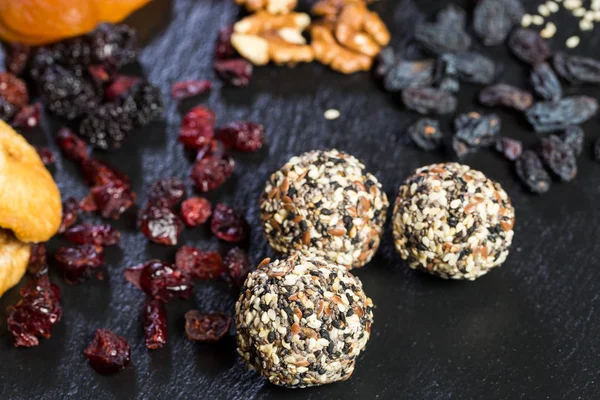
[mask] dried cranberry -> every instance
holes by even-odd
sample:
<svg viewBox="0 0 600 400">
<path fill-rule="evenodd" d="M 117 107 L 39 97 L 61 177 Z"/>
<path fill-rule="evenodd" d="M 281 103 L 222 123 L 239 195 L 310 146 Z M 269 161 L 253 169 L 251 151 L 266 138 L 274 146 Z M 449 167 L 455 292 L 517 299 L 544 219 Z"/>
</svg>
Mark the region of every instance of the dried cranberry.
<svg viewBox="0 0 600 400">
<path fill-rule="evenodd" d="M 214 235 L 220 239 L 229 242 L 239 242 L 245 239 L 248 233 L 249 227 L 243 216 L 233 209 L 224 204 L 219 204 L 214 208 L 211 224 L 211 229 Z"/>
<path fill-rule="evenodd" d="M 242 249 L 238 247 L 234 247 L 228 251 L 223 261 L 226 272 L 233 283 L 239 286 L 243 284 L 251 268 L 250 261 L 246 252 Z"/>
<path fill-rule="evenodd" d="M 200 197 L 194 197 L 186 200 L 182 203 L 181 210 L 181 216 L 185 224 L 189 227 L 196 227 L 208 221 L 212 213 L 212 205 L 207 199 Z"/>
<path fill-rule="evenodd" d="M 207 192 L 220 186 L 232 175 L 235 164 L 234 160 L 229 155 L 224 155 L 220 156 L 206 156 L 203 158 L 196 160 L 192 169 L 191 178 L 197 189 L 201 192 Z"/>
<path fill-rule="evenodd" d="M 235 121 L 227 124 L 219 130 L 218 138 L 223 142 L 225 146 L 241 152 L 254 152 L 263 147 L 265 137 L 263 125 L 251 122 L 243 121 Z"/>
<path fill-rule="evenodd" d="M 186 334 L 190 340 L 205 342 L 216 342 L 226 335 L 229 331 L 232 319 L 222 313 L 204 314 L 196 310 L 190 310 L 185 314 L 186 322 L 185 328 Z"/>
<path fill-rule="evenodd" d="M 140 276 L 140 286 L 143 291 L 154 298 L 163 302 L 167 302 L 176 297 L 179 298 L 188 299 L 192 290 L 192 283 L 190 277 L 185 271 L 179 270 L 176 266 L 167 264 L 157 260 L 153 260 L 145 264 Z"/>
<path fill-rule="evenodd" d="M 91 193 L 89 193 L 79 204 L 80 210 L 87 213 L 90 212 L 94 212 L 98 211 L 98 207 L 95 203 L 95 202 Z"/>
<path fill-rule="evenodd" d="M 127 211 L 134 203 L 136 199 L 136 193 L 121 183 L 110 183 L 108 184 L 94 187 L 90 192 L 89 199 L 101 216 L 105 218 L 119 219 L 121 215 Z"/>
<path fill-rule="evenodd" d="M 146 264 L 145 263 L 143 264 L 139 264 L 125 269 L 124 274 L 125 279 L 139 289 L 142 290 L 140 282 L 141 274 Z"/>
<path fill-rule="evenodd" d="M 197 154 L 196 159 L 197 160 L 203 159 L 209 157 L 215 157 L 219 158 L 223 157 L 224 151 L 224 147 L 220 141 L 213 139 L 207 144 L 203 146 L 199 149 Z"/>
<path fill-rule="evenodd" d="M 81 165 L 81 168 L 84 176 L 90 186 L 98 186 L 116 183 L 129 188 L 130 186 L 130 180 L 126 175 L 103 162 L 95 159 L 85 159 Z"/>
<path fill-rule="evenodd" d="M 214 69 L 217 76 L 221 81 L 227 85 L 238 87 L 244 87 L 249 85 L 251 77 L 253 73 L 253 65 L 245 59 L 239 58 L 234 59 L 222 60 L 216 60 L 214 64 Z"/>
<path fill-rule="evenodd" d="M 215 58 L 218 60 L 228 59 L 234 57 L 237 53 L 231 43 L 231 37 L 233 33 L 233 26 L 227 26 L 219 30 L 216 43 Z"/>
<path fill-rule="evenodd" d="M 59 249 L 55 254 L 55 260 L 62 271 L 68 284 L 76 284 L 84 281 L 91 277 L 93 270 L 101 266 L 104 262 L 104 253 L 102 247 L 93 245 L 84 245 L 75 247 L 64 247 Z"/>
<path fill-rule="evenodd" d="M 522 143 L 517 140 L 505 137 L 500 137 L 496 142 L 496 150 L 504 155 L 504 157 L 511 161 L 515 161 L 521 156 L 522 152 Z"/>
<path fill-rule="evenodd" d="M 70 129 L 63 127 L 57 132 L 56 141 L 64 156 L 74 162 L 82 162 L 88 159 L 89 155 L 86 143 L 73 133 Z"/>
<path fill-rule="evenodd" d="M 173 99 L 180 100 L 192 97 L 203 94 L 207 92 L 211 89 L 211 85 L 210 81 L 206 80 L 189 80 L 187 81 L 177 82 L 173 84 L 171 90 L 171 94 Z"/>
<path fill-rule="evenodd" d="M 6 59 L 6 67 L 7 71 L 11 73 L 16 75 L 20 75 L 24 70 L 29 60 L 31 53 L 31 47 L 21 44 L 16 43 L 14 44 L 10 44 L 7 46 Z"/>
<path fill-rule="evenodd" d="M 40 148 L 36 148 L 36 150 L 43 164 L 47 167 L 52 165 L 56 163 L 56 158 L 52 150 L 46 147 L 38 147 Z"/>
<path fill-rule="evenodd" d="M 222 259 L 220 255 L 213 251 L 204 252 L 190 246 L 183 246 L 177 251 L 176 258 L 176 264 L 177 268 L 189 274 L 192 278 L 204 280 L 213 279 L 224 273 Z"/>
<path fill-rule="evenodd" d="M 39 125 L 41 117 L 41 106 L 39 102 L 37 102 L 31 105 L 27 105 L 20 109 L 15 116 L 11 124 L 16 128 L 25 129 L 31 129 L 36 127 Z"/>
<path fill-rule="evenodd" d="M 98 84 L 103 84 L 111 80 L 111 71 L 107 67 L 100 65 L 89 65 L 88 68 L 88 72 L 92 79 Z"/>
<path fill-rule="evenodd" d="M 27 269 L 27 273 L 34 275 L 41 275 L 46 274 L 48 269 L 47 258 L 47 251 L 45 242 L 38 244 L 33 244 L 31 247 L 31 253 Z"/>
<path fill-rule="evenodd" d="M 166 344 L 167 338 L 167 327 L 166 310 L 163 303 L 157 299 L 148 298 L 145 305 L 144 312 L 144 330 L 146 347 L 151 350 L 155 350 L 161 348 Z"/>
<path fill-rule="evenodd" d="M 84 350 L 84 354 L 88 359 L 90 366 L 99 373 L 104 374 L 113 374 L 123 369 L 129 364 L 131 351 L 130 346 L 125 338 L 117 335 L 111 331 L 102 329 L 97 329 L 92 343 Z"/>
<path fill-rule="evenodd" d="M 1 97 L 19 109 L 23 107 L 29 103 L 29 94 L 25 82 L 9 72 L 0 72 L 0 97 Z"/>
<path fill-rule="evenodd" d="M 76 244 L 91 244 L 102 247 L 116 245 L 120 242 L 120 232 L 112 227 L 111 225 L 95 225 L 83 224 L 71 228 L 65 232 L 64 237 L 69 241 Z"/>
<path fill-rule="evenodd" d="M 183 224 L 180 218 L 170 209 L 166 207 L 156 206 L 148 206 L 142 213 L 140 220 L 140 228 L 142 233 L 154 243 L 170 246 L 176 246 L 183 228 Z"/>
<path fill-rule="evenodd" d="M 197 150 L 209 143 L 214 137 L 215 113 L 211 110 L 202 106 L 198 106 L 189 111 L 185 116 L 179 131 L 179 141 L 187 148 Z"/>
<path fill-rule="evenodd" d="M 132 87 L 140 82 L 142 78 L 130 76 L 118 76 L 106 87 L 104 95 L 107 101 L 111 102 L 116 100 L 129 91 Z"/>
<path fill-rule="evenodd" d="M 39 338 L 50 338 L 51 329 L 53 325 L 60 321 L 62 316 L 62 309 L 60 303 L 60 289 L 55 285 L 51 283 L 47 275 L 43 275 L 37 279 L 31 281 L 20 290 L 21 298 L 17 304 L 13 307 L 9 307 L 7 311 L 7 323 L 9 332 L 14 336 L 14 347 L 33 347 L 39 344 Z"/>
<path fill-rule="evenodd" d="M 169 178 L 164 178 L 159 180 L 152 185 L 149 195 L 149 203 L 153 205 L 171 208 L 179 204 L 185 196 L 186 194 L 185 184 L 178 178 L 171 177 Z"/>
<path fill-rule="evenodd" d="M 69 228 L 77 221 L 79 214 L 80 209 L 79 204 L 76 199 L 70 197 L 63 202 L 63 211 L 62 222 L 58 232 L 63 233 Z"/>
</svg>

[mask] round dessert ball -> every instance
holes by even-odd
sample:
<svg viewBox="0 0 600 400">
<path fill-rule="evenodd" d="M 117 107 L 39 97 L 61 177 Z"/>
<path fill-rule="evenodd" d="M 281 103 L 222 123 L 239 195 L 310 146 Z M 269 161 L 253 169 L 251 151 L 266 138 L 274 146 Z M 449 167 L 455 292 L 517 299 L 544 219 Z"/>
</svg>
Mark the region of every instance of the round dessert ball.
<svg viewBox="0 0 600 400">
<path fill-rule="evenodd" d="M 307 255 L 318 255 L 350 269 L 361 267 L 370 261 L 378 248 L 389 204 L 386 194 L 382 191 L 381 185 L 374 176 L 366 172 L 363 164 L 353 156 L 336 150 L 327 151 L 311 151 L 291 159 L 278 171 L 271 175 L 260 198 L 261 217 L 268 242 L 277 251 L 288 255 L 298 250 Z"/>
<path fill-rule="evenodd" d="M 402 258 L 408 260 L 410 266 L 444 278 L 473 280 L 485 274 L 491 269 L 500 265 L 506 260 L 514 234 L 515 212 L 508 195 L 499 184 L 489 179 L 482 173 L 467 166 L 456 163 L 429 165 L 419 169 L 400 187 L 393 214 L 393 229 L 395 245 Z"/>
<path fill-rule="evenodd" d="M 354 370 L 356 358 L 365 347 L 370 335 L 373 303 L 363 291 L 361 282 L 343 267 L 319 257 L 308 257 L 297 253 L 285 260 L 271 262 L 268 258 L 254 271 L 247 278 L 236 306 L 236 316 L 238 352 L 248 365 L 274 384 L 289 387 L 304 387 L 320 385 L 348 379 Z"/>
</svg>

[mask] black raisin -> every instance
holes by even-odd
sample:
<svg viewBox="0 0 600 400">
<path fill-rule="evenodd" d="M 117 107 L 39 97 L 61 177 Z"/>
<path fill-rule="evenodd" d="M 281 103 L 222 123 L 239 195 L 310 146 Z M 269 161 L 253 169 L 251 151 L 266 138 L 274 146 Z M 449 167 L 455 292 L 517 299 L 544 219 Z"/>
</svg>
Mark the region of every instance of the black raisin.
<svg viewBox="0 0 600 400">
<path fill-rule="evenodd" d="M 438 89 L 430 88 L 411 88 L 403 91 L 402 97 L 404 105 L 409 109 L 416 111 L 422 114 L 448 114 L 456 112 L 457 102 L 457 98 L 450 93 Z"/>
<path fill-rule="evenodd" d="M 396 64 L 397 59 L 395 51 L 392 47 L 383 48 L 376 58 L 375 66 L 374 70 L 374 74 L 377 79 L 383 79 L 391 68 Z"/>
<path fill-rule="evenodd" d="M 521 156 L 522 152 L 522 145 L 521 141 L 505 137 L 501 137 L 497 139 L 495 148 L 498 152 L 502 153 L 505 158 L 511 161 L 515 161 Z"/>
<path fill-rule="evenodd" d="M 397 92 L 409 88 L 418 88 L 431 86 L 434 81 L 436 69 L 436 62 L 432 60 L 415 61 L 399 60 L 387 71 L 384 77 L 383 83 L 385 90 L 392 92 Z"/>
<path fill-rule="evenodd" d="M 453 55 L 448 54 L 441 57 L 438 61 L 436 83 L 436 87 L 442 90 L 453 93 L 458 93 L 460 90 L 460 83 L 458 75 L 457 60 Z"/>
<path fill-rule="evenodd" d="M 600 138 L 599 138 L 594 142 L 593 151 L 593 155 L 594 159 L 596 162 L 600 162 Z"/>
<path fill-rule="evenodd" d="M 442 130 L 441 132 L 439 121 L 430 119 L 420 119 L 408 128 L 407 133 L 418 147 L 424 150 L 433 150 L 439 147 L 443 138 Z"/>
<path fill-rule="evenodd" d="M 472 41 L 465 29 L 466 21 L 466 13 L 460 8 L 454 5 L 449 5 L 437 15 L 437 23 L 428 23 L 424 22 L 417 25 L 414 33 L 416 41 L 420 43 L 427 50 L 435 54 L 454 53 L 458 53 L 466 51 L 471 47 Z"/>
<path fill-rule="evenodd" d="M 551 171 L 563 181 L 570 181 L 575 178 L 577 171 L 576 157 L 572 149 L 557 136 L 552 135 L 541 139 L 541 155 L 544 162 Z"/>
<path fill-rule="evenodd" d="M 501 122 L 499 117 L 494 114 L 484 115 L 474 112 L 462 114 L 456 118 L 454 123 L 456 131 L 456 138 L 473 148 L 485 147 L 494 144 L 495 140 L 501 129 Z"/>
<path fill-rule="evenodd" d="M 562 98 L 562 88 L 558 78 L 548 63 L 541 63 L 534 66 L 530 78 L 531 84 L 536 94 L 541 98 L 548 101 L 556 101 Z"/>
<path fill-rule="evenodd" d="M 459 54 L 454 56 L 456 64 L 459 80 L 466 83 L 471 83 L 487 85 L 492 83 L 498 75 L 498 69 L 495 63 L 489 58 L 478 53 L 470 52 Z"/>
<path fill-rule="evenodd" d="M 583 150 L 585 134 L 582 128 L 578 126 L 572 126 L 567 128 L 561 136 L 561 138 L 565 144 L 567 144 L 572 150 L 577 157 L 582 154 Z"/>
<path fill-rule="evenodd" d="M 521 19 L 524 14 L 524 10 L 520 0 L 482 0 L 477 5 L 474 11 L 473 22 L 475 32 L 482 40 L 485 45 L 491 46 L 500 44 L 504 42 L 511 30 Z"/>
<path fill-rule="evenodd" d="M 538 32 L 530 29 L 518 28 L 511 35 L 508 42 L 509 47 L 516 57 L 532 66 L 545 61 L 551 56 L 551 50 L 546 40 L 541 37 Z"/>
<path fill-rule="evenodd" d="M 479 100 L 483 105 L 490 106 L 503 106 L 515 109 L 519 111 L 524 111 L 531 107 L 533 103 L 533 97 L 530 93 L 518 88 L 505 84 L 497 84 L 484 88 L 479 94 Z"/>
<path fill-rule="evenodd" d="M 551 181 L 548 173 L 544 168 L 542 163 L 538 156 L 532 151 L 525 151 L 517 160 L 515 164 L 517 175 L 525 186 L 532 192 L 538 194 L 542 194 L 546 192 L 550 189 Z"/>
<path fill-rule="evenodd" d="M 600 61 L 585 57 L 569 55 L 565 53 L 559 52 L 553 58 L 554 68 L 559 75 L 573 85 L 579 85 L 588 83 L 593 84 L 600 84 Z"/>
<path fill-rule="evenodd" d="M 598 107 L 598 103 L 596 99 L 585 96 L 575 96 L 566 98 L 554 102 L 540 102 L 531 107 L 526 113 L 527 118 L 534 128 L 536 132 L 548 132 L 562 130 L 572 125 L 578 125 L 586 121 L 596 114 Z"/>
</svg>

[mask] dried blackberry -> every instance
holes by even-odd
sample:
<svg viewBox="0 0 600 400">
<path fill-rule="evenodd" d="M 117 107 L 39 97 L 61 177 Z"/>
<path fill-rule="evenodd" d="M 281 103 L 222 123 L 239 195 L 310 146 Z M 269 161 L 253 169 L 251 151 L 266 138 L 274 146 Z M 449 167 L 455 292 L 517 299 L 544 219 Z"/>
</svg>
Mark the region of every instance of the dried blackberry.
<svg viewBox="0 0 600 400">
<path fill-rule="evenodd" d="M 466 51 L 471 47 L 472 41 L 465 29 L 466 21 L 466 13 L 460 8 L 454 5 L 449 5 L 437 15 L 437 23 L 421 23 L 416 26 L 414 34 L 416 41 L 420 43 L 425 49 L 435 54 L 454 53 L 458 53 Z"/>
<path fill-rule="evenodd" d="M 91 45 L 92 59 L 96 63 L 115 68 L 119 68 L 135 60 L 136 56 L 136 34 L 135 30 L 125 25 L 119 25 L 103 24 L 90 34 L 89 40 Z"/>
<path fill-rule="evenodd" d="M 564 143 L 570 147 L 576 156 L 582 155 L 583 150 L 585 134 L 582 128 L 578 126 L 572 126 L 567 128 L 561 137 Z"/>
<path fill-rule="evenodd" d="M 91 82 L 83 78 L 78 76 L 73 72 L 58 65 L 54 65 L 46 69 L 40 79 L 41 88 L 46 105 L 49 111 L 58 116 L 69 120 L 73 120 L 89 113 L 96 109 L 100 103 L 100 97 Z"/>
<path fill-rule="evenodd" d="M 524 185 L 532 192 L 538 194 L 542 194 L 548 191 L 550 188 L 551 183 L 550 178 L 541 161 L 537 155 L 532 151 L 525 151 L 517 160 L 515 164 L 517 174 Z"/>
<path fill-rule="evenodd" d="M 484 115 L 475 112 L 459 115 L 455 120 L 456 138 L 473 148 L 487 147 L 495 143 L 496 138 L 500 131 L 501 125 L 500 119 L 496 114 Z"/>
<path fill-rule="evenodd" d="M 4 99 L 4 98 L 0 97 L 0 120 L 10 123 L 12 120 L 17 111 L 15 106 Z"/>
<path fill-rule="evenodd" d="M 536 94 L 542 99 L 550 101 L 559 101 L 563 94 L 560 81 L 548 63 L 541 63 L 534 66 L 530 78 L 531 84 Z"/>
<path fill-rule="evenodd" d="M 135 125 L 139 127 L 144 127 L 162 116 L 164 109 L 164 101 L 159 88 L 147 82 L 141 82 L 140 84 L 134 85 L 128 94 L 135 104 L 135 112 L 132 113 L 131 117 Z"/>
<path fill-rule="evenodd" d="M 96 148 L 103 150 L 111 150 L 118 149 L 133 129 L 133 122 L 127 108 L 117 104 L 109 103 L 99 107 L 92 113 L 88 115 L 82 120 L 79 131 L 80 136 Z"/>
<path fill-rule="evenodd" d="M 458 75 L 460 81 L 467 83 L 483 84 L 484 85 L 490 84 L 494 81 L 498 74 L 498 69 L 495 63 L 489 58 L 481 54 L 472 52 L 463 53 L 454 55 L 446 55 L 445 58 L 449 59 L 454 58 Z"/>
<path fill-rule="evenodd" d="M 61 65 L 70 68 L 68 69 L 83 71 L 92 61 L 92 48 L 88 40 L 84 37 L 80 36 L 65 40 L 52 45 L 53 51 L 60 54 L 60 58 L 57 60 Z"/>
<path fill-rule="evenodd" d="M 407 133 L 418 147 L 424 150 L 433 150 L 439 147 L 443 138 L 443 134 L 441 131 L 439 121 L 430 119 L 420 119 L 408 128 Z"/>
<path fill-rule="evenodd" d="M 58 63 L 58 61 L 61 57 L 60 49 L 52 47 L 39 47 L 32 57 L 30 62 L 29 71 L 30 76 L 36 81 L 41 78 L 41 77 L 48 68 Z"/>
<path fill-rule="evenodd" d="M 552 172 L 562 180 L 565 181 L 570 181 L 575 178 L 577 171 L 576 157 L 572 149 L 557 136 L 552 135 L 541 139 L 541 155 L 544 162 Z"/>
</svg>

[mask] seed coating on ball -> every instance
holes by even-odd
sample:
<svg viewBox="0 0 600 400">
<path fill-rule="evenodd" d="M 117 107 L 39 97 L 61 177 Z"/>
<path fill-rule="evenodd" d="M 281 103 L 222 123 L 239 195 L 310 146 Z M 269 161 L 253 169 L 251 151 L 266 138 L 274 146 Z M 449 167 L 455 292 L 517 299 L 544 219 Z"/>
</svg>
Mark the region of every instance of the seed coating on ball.
<svg viewBox="0 0 600 400">
<path fill-rule="evenodd" d="M 271 175 L 260 198 L 261 217 L 268 242 L 275 250 L 285 254 L 290 254 L 298 250 L 304 254 L 320 256 L 351 269 L 361 267 L 368 263 L 378 249 L 389 204 L 386 194 L 382 190 L 381 185 L 374 176 L 366 172 L 363 164 L 353 156 L 334 150 L 328 151 L 311 151 L 291 159 L 278 171 Z"/>
<path fill-rule="evenodd" d="M 373 303 L 363 291 L 361 282 L 343 267 L 319 257 L 306 257 L 298 253 L 287 259 L 271 263 L 268 258 L 254 271 L 247 278 L 236 306 L 236 316 L 238 351 L 247 365 L 276 385 L 291 387 L 304 387 L 320 385 L 348 379 L 354 370 L 356 358 L 365 347 L 370 335 Z"/>
<path fill-rule="evenodd" d="M 473 280 L 487 273 L 491 269 L 500 265 L 506 260 L 514 234 L 515 213 L 507 194 L 499 184 L 489 179 L 482 173 L 467 166 L 455 163 L 429 165 L 419 169 L 400 187 L 393 214 L 393 229 L 395 245 L 402 258 L 408 261 L 411 268 L 419 269 L 444 278 Z"/>
</svg>

